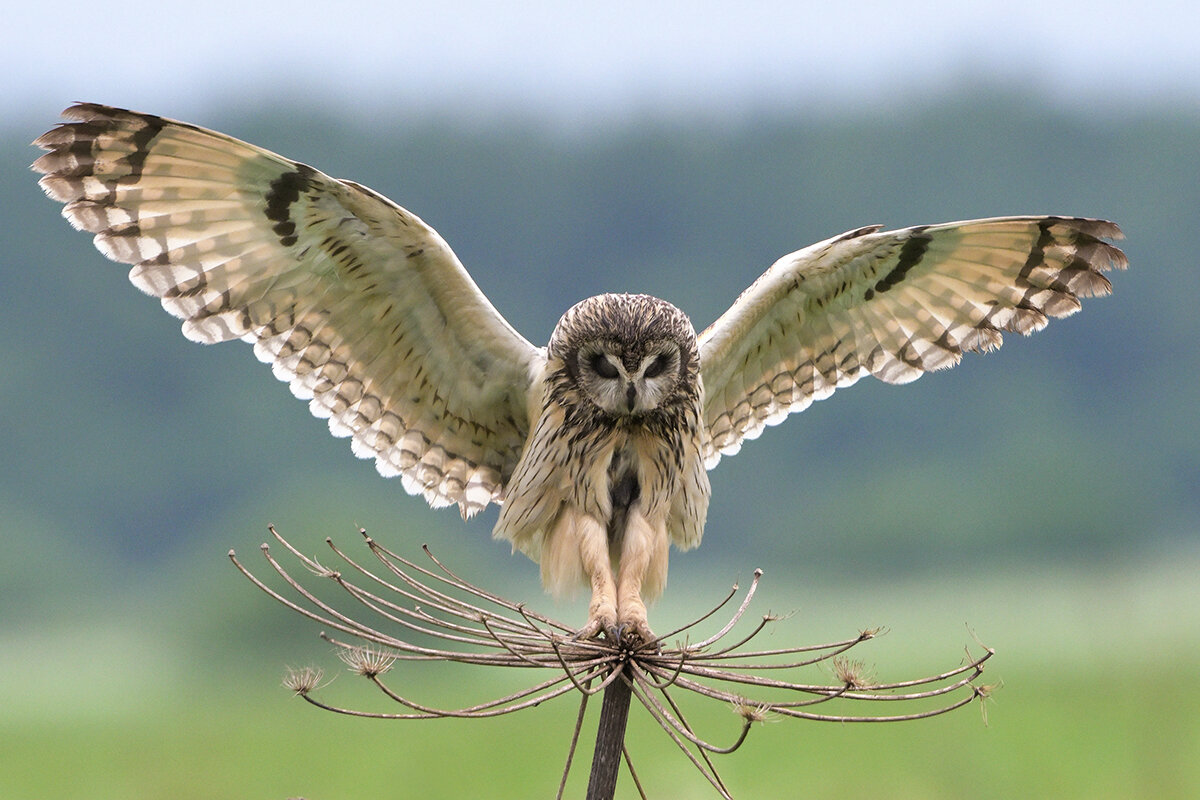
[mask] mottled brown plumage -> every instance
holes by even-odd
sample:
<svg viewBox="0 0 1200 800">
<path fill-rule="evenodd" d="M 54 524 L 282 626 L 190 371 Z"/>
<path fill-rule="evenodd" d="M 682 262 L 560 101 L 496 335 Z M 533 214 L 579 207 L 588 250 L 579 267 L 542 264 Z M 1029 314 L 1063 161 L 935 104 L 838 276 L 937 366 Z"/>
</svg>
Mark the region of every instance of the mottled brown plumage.
<svg viewBox="0 0 1200 800">
<path fill-rule="evenodd" d="M 688 550 L 699 542 L 707 512 L 709 485 L 703 462 L 702 405 L 698 352 L 693 326 L 683 313 L 664 301 L 644 295 L 606 295 L 586 299 L 563 314 L 551 338 L 536 411 L 530 411 L 534 429 L 509 483 L 495 533 L 541 563 L 543 582 L 558 593 L 582 582 L 592 585 L 593 597 L 586 634 L 618 627 L 651 639 L 642 598 L 654 599 L 665 587 L 669 543 Z"/>
<path fill-rule="evenodd" d="M 185 336 L 206 343 L 242 338 L 337 436 L 350 437 L 354 452 L 435 506 L 457 504 L 465 517 L 493 502 L 503 503 L 495 534 L 540 562 L 546 587 L 559 591 L 582 581 L 593 588 L 589 620 L 580 633 L 652 638 L 643 603 L 665 585 L 669 544 L 688 549 L 701 541 L 709 494 L 706 469 L 772 424 L 868 374 L 896 384 L 957 363 L 963 352 L 998 347 L 1004 330 L 1027 334 L 1079 309 L 1079 298 L 1111 291 L 1103 272 L 1125 266 L 1124 254 L 1105 240 L 1121 238 L 1117 225 L 1101 220 L 1044 216 L 995 218 L 883 231 L 874 226 L 849 232 L 782 257 L 698 338 L 685 315 L 667 302 L 643 295 L 602 295 L 575 305 L 561 319 L 547 348 L 532 346 L 494 310 L 440 235 L 417 217 L 373 191 L 221 134 L 157 116 L 81 103 L 63 112 L 68 120 L 35 141 L 48 152 L 34 163 L 43 187 L 73 225 L 93 233 L 101 253 L 131 265 L 130 279 L 182 321 Z"/>
</svg>

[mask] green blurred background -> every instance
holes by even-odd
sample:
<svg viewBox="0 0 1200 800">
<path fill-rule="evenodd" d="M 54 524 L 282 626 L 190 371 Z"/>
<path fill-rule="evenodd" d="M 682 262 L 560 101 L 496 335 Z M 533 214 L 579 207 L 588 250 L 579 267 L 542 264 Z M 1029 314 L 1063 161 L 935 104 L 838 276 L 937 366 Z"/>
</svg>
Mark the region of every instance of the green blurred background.
<svg viewBox="0 0 1200 800">
<path fill-rule="evenodd" d="M 488 538 L 495 510 L 465 525 L 453 511 L 433 512 L 350 454 L 241 344 L 198 348 L 39 194 L 29 144 L 72 99 L 123 104 L 213 127 L 378 189 L 442 232 L 497 308 L 533 342 L 544 342 L 564 308 L 598 291 L 642 291 L 669 299 L 706 326 L 777 256 L 848 229 L 1022 213 L 1104 216 L 1123 226 L 1131 270 L 1112 276 L 1116 291 L 1033 337 L 902 388 L 866 380 L 795 417 L 719 465 L 704 546 L 673 558 L 671 587 L 652 615 L 664 629 L 719 598 L 731 582 L 765 567 L 759 610 L 794 611 L 772 642 L 822 642 L 880 624 L 891 632 L 859 653 L 882 679 L 902 679 L 956 664 L 974 635 L 997 650 L 986 679 L 1004 683 L 983 720 L 972 708 L 932 721 L 875 727 L 776 721 L 755 730 L 741 751 L 717 763 L 736 797 L 1200 797 L 1200 570 L 1199 273 L 1192 241 L 1200 221 L 1200 57 L 1179 42 L 1198 14 L 1153 1 L 1131 20 L 1119 4 L 1069 4 L 1038 17 L 1032 4 L 939 17 L 921 3 L 899 16 L 887 4 L 856 4 L 831 12 L 754 1 L 735 14 L 715 4 L 646 10 L 625 3 L 585 15 L 542 3 L 506 13 L 467 1 L 436 10 L 351 3 L 335 18 L 276 4 L 168 12 L 146 3 L 126 8 L 124 46 L 89 6 L 69 1 L 54 32 L 29 9 L 15 11 L 11 58 L 26 58 L 34 72 L 0 79 L 0 200 L 5 216 L 0 273 L 0 543 L 0 798 L 552 797 L 576 707 L 568 700 L 492 721 L 385 722 L 334 717 L 295 700 L 278 684 L 286 664 L 342 668 L 312 625 L 258 594 L 224 558 L 231 547 L 257 569 L 268 522 L 312 554 L 328 535 L 353 548 L 361 525 L 392 549 L 415 557 L 424 541 L 462 573 L 568 621 L 582 619 L 583 607 L 543 598 L 534 565 Z M 629 745 L 652 797 L 714 796 L 665 736 L 634 710 Z M 453 667 L 412 678 L 414 694 L 453 703 L 465 682 L 502 691 L 500 679 Z M 345 674 L 326 691 L 347 705 L 396 711 Z M 730 713 L 712 708 L 702 726 L 721 742 L 736 732 Z M 582 796 L 586 757 L 570 789 Z"/>
</svg>

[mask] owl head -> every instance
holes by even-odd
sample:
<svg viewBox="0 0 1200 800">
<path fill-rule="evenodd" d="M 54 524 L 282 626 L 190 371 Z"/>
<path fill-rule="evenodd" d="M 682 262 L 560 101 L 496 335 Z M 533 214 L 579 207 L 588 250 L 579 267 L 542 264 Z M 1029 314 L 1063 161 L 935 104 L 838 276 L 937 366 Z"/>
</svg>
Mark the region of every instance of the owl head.
<svg viewBox="0 0 1200 800">
<path fill-rule="evenodd" d="M 560 362 L 564 378 L 580 397 L 609 415 L 621 418 L 639 417 L 685 400 L 694 400 L 697 394 L 698 352 L 694 328 L 685 314 L 667 302 L 647 295 L 625 294 L 603 294 L 580 302 L 567 311 L 556 326 L 547 349 L 549 359 Z"/>
</svg>

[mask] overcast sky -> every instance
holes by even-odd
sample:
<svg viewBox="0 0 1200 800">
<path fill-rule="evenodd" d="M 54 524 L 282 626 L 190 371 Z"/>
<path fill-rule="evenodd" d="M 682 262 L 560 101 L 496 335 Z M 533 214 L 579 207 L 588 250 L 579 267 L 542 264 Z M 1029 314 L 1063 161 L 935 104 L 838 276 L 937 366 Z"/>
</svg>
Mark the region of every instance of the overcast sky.
<svg viewBox="0 0 1200 800">
<path fill-rule="evenodd" d="M 278 0 L 207 0 L 203 3 L 62 1 L 10 3 L 3 13 L 8 67 L 0 81 L 0 112 L 7 118 L 52 114 L 73 100 L 92 100 L 190 118 L 235 101 L 248 105 L 278 98 L 348 109 L 432 110 L 446 114 L 535 113 L 567 122 L 677 109 L 722 116 L 760 108 L 821 110 L 849 105 L 899 103 L 981 79 L 1023 90 L 1034 87 L 1056 101 L 1094 107 L 1138 101 L 1177 102 L 1200 109 L 1200 4 L 1192 0 L 1065 2 L 818 2 L 748 0 L 726 3 L 609 0 L 585 4 L 539 0 L 507 4 L 465 0 L 385 3 Z"/>
</svg>

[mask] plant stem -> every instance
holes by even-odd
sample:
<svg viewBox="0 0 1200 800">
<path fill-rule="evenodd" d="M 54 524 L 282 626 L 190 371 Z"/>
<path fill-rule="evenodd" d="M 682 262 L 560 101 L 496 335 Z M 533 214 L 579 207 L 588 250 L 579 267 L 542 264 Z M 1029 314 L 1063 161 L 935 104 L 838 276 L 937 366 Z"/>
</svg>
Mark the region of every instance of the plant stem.
<svg viewBox="0 0 1200 800">
<path fill-rule="evenodd" d="M 614 797 L 631 697 L 631 687 L 623 674 L 607 686 L 604 692 L 602 706 L 587 793 L 586 800 L 610 800 Z"/>
</svg>

